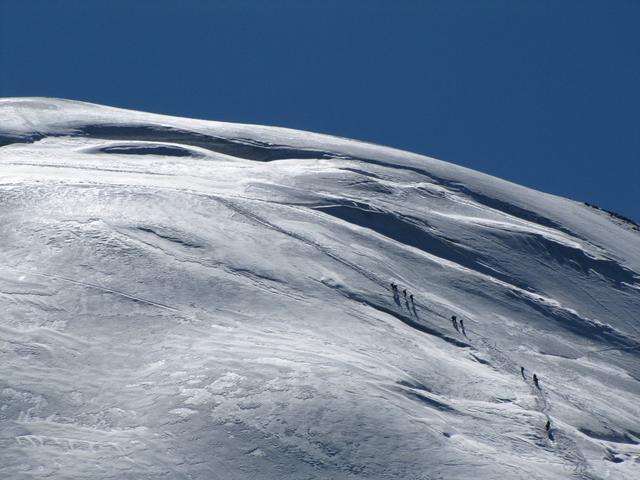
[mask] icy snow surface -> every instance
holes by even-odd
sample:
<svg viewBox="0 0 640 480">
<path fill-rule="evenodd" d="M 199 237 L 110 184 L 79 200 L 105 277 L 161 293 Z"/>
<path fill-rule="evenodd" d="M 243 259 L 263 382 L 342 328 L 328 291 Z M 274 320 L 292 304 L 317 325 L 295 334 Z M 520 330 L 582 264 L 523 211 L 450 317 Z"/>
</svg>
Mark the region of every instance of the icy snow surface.
<svg viewBox="0 0 640 480">
<path fill-rule="evenodd" d="M 176 118 L 55 99 L 5 98 L 0 106 L 0 479 L 486 479 L 640 479 L 640 233 L 633 226 L 580 203 L 538 192 L 431 158 L 356 141 L 286 129 Z M 451 314 L 465 321 L 466 336 L 452 327 Z M 401 286 L 395 299 L 390 287 L 392 280 Z M 540 378 L 540 390 L 530 380 L 534 372 Z M 404 301 L 405 287 L 416 302 Z"/>
</svg>

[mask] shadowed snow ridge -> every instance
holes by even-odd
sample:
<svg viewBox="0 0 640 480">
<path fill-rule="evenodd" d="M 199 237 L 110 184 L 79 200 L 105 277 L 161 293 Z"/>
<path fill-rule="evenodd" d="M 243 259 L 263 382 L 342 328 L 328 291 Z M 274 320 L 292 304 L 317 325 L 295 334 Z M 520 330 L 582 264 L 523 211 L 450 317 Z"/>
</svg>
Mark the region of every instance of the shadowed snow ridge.
<svg viewBox="0 0 640 480">
<path fill-rule="evenodd" d="M 535 191 L 445 162 L 380 146 L 301 131 L 170 117 L 57 99 L 0 98 L 0 307 L 0 478 L 27 479 L 40 476 L 57 479 L 342 479 L 461 479 L 638 478 L 640 458 L 640 235 L 634 225 L 582 204 Z"/>
</svg>

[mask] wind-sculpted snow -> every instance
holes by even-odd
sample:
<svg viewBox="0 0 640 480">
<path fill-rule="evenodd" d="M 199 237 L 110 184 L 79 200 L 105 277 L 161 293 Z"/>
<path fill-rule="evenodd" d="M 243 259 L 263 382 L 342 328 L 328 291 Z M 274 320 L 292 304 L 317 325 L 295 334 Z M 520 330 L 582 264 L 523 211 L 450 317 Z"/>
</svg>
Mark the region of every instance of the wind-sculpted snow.
<svg viewBox="0 0 640 480">
<path fill-rule="evenodd" d="M 0 477 L 74 479 L 471 479 L 637 479 L 640 469 L 640 236 L 631 224 L 599 210 L 426 157 L 351 140 L 277 128 L 183 119 L 54 99 L 0 99 L 0 405 Z"/>
<path fill-rule="evenodd" d="M 119 143 L 95 146 L 85 149 L 85 153 L 108 153 L 132 155 L 148 155 L 186 157 L 205 157 L 207 153 L 193 148 L 186 148 L 180 145 L 158 143 L 156 142 L 136 142 L 134 143 Z"/>
</svg>

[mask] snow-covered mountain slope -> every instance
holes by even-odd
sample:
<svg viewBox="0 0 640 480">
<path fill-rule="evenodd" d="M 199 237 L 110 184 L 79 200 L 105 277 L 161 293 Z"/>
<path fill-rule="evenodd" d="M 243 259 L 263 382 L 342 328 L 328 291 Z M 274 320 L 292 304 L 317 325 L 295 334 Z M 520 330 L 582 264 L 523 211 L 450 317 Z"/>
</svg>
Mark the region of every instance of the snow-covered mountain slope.
<svg viewBox="0 0 640 480">
<path fill-rule="evenodd" d="M 74 479 L 479 479 L 640 478 L 640 231 L 634 226 L 590 207 L 419 155 L 350 140 L 286 129 L 175 118 L 54 99 L 6 98 L 0 106 L 0 477 Z M 466 335 L 453 328 L 452 314 L 464 321 Z"/>
</svg>

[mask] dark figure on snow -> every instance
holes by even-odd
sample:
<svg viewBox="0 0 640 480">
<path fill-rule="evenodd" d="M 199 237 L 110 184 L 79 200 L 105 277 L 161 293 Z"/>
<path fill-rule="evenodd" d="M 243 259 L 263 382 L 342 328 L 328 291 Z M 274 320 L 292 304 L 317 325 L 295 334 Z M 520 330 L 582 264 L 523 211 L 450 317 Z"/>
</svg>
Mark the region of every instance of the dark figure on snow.
<svg viewBox="0 0 640 480">
<path fill-rule="evenodd" d="M 403 292 L 404 297 L 406 300 L 407 296 L 407 289 L 404 289 Z"/>
<path fill-rule="evenodd" d="M 412 294 L 410 294 L 410 301 L 413 305 L 414 301 L 414 295 Z"/>
<path fill-rule="evenodd" d="M 457 332 L 459 329 L 457 321 L 457 318 L 454 314 L 451 318 L 452 322 L 453 325 Z"/>
<path fill-rule="evenodd" d="M 524 380 L 525 378 L 526 380 L 525 373 L 525 368 L 521 366 L 520 368 L 521 370 L 521 374 Z"/>
<path fill-rule="evenodd" d="M 549 431 L 551 427 L 550 419 L 547 419 L 546 423 L 545 424 L 545 431 L 548 432 L 549 432 Z"/>
<path fill-rule="evenodd" d="M 394 293 L 397 289 L 398 288 L 397 285 L 392 282 L 391 283 L 391 288 L 393 292 L 394 290 Z"/>
<path fill-rule="evenodd" d="M 539 382 L 537 375 L 534 372 L 533 377 L 533 381 L 535 385 L 538 389 L 540 389 Z"/>
<path fill-rule="evenodd" d="M 462 332 L 465 337 L 466 335 L 466 333 L 464 325 L 464 320 L 462 319 L 460 319 L 460 327 Z"/>
</svg>

